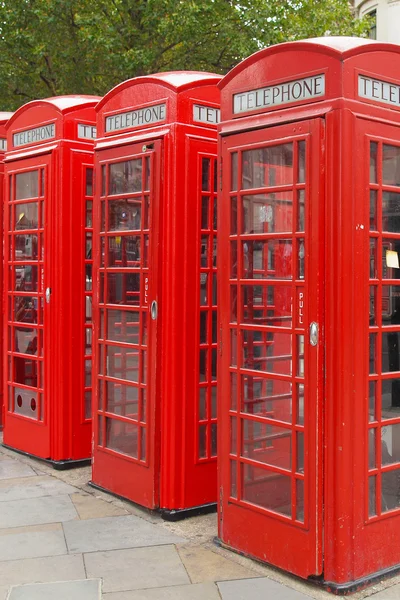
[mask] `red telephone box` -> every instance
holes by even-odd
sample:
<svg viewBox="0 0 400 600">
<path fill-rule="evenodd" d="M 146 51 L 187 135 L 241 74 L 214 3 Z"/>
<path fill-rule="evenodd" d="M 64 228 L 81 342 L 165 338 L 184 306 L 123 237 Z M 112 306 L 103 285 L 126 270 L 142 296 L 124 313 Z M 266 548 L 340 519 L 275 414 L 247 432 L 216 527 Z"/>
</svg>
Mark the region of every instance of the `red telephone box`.
<svg viewBox="0 0 400 600">
<path fill-rule="evenodd" d="M 352 38 L 323 38 L 279 45 L 258 52 L 233 69 L 221 82 L 221 155 L 224 168 L 219 207 L 219 303 L 221 330 L 218 384 L 219 409 L 219 494 L 221 499 L 219 537 L 225 545 L 343 593 L 389 574 L 400 567 L 400 217 L 400 47 Z"/>
<path fill-rule="evenodd" d="M 166 518 L 180 518 L 193 509 L 209 510 L 215 507 L 217 486 L 216 475 L 216 363 L 217 359 L 216 282 L 216 126 L 219 119 L 219 92 L 216 86 L 221 77 L 209 73 L 175 72 L 136 78 L 122 83 L 108 93 L 98 105 L 98 137 L 95 147 L 97 178 L 94 219 L 95 271 L 98 275 L 99 287 L 94 293 L 94 336 L 95 436 L 92 483 L 149 508 L 160 508 Z"/>
<path fill-rule="evenodd" d="M 7 147 L 7 143 L 5 125 L 12 115 L 12 112 L 0 112 L 0 184 L 1 224 L 3 228 L 3 199 L 4 167 L 4 155 Z M 2 383 L 2 367 L 3 353 L 0 353 L 0 431 L 3 429 L 4 417 L 3 390 Z M 2 281 L 3 267 L 3 260 L 2 251 L 1 249 L 0 274 L 0 282 Z M 0 343 L 3 344 L 3 325 L 0 320 Z"/>
<path fill-rule="evenodd" d="M 91 343 L 93 158 L 93 146 L 95 134 L 95 105 L 100 98 L 92 96 L 65 96 L 31 102 L 18 109 L 7 125 L 8 145 L 5 161 L 5 297 L 6 365 L 4 370 L 6 407 L 5 416 L 4 443 L 11 448 L 49 460 L 57 468 L 65 468 L 89 460 L 91 448 Z"/>
</svg>

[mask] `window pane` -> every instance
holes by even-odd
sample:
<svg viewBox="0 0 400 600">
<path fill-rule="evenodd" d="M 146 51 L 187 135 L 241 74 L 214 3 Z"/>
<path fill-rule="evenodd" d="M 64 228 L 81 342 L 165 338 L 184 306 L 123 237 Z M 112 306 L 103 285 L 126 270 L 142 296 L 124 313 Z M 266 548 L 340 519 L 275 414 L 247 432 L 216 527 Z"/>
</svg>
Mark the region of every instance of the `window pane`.
<svg viewBox="0 0 400 600">
<path fill-rule="evenodd" d="M 16 204 L 14 208 L 15 212 L 15 230 L 34 229 L 38 228 L 38 202 L 29 202 L 31 203 Z"/>
<path fill-rule="evenodd" d="M 242 478 L 243 500 L 264 508 L 269 509 L 287 516 L 291 516 L 291 478 L 287 476 L 281 475 L 250 465 L 242 465 Z"/>
<path fill-rule="evenodd" d="M 137 458 L 138 450 L 138 427 L 136 424 L 119 421 L 111 418 L 106 418 L 106 447 L 121 453 Z"/>
<path fill-rule="evenodd" d="M 394 379 L 384 380 L 383 379 L 381 383 L 382 387 L 382 419 L 387 419 L 396 418 L 400 416 L 400 379 L 396 378 Z"/>
<path fill-rule="evenodd" d="M 292 221 L 293 217 L 293 196 L 291 191 L 286 192 L 269 194 L 259 194 L 251 196 L 244 196 L 242 207 L 243 214 L 242 233 L 257 233 L 291 232 L 293 225 Z"/>
<path fill-rule="evenodd" d="M 400 507 L 400 470 L 391 470 L 393 471 L 383 472 L 381 476 L 382 492 L 382 512 L 386 512 Z"/>
<path fill-rule="evenodd" d="M 292 327 L 292 287 L 287 285 L 277 286 L 242 285 L 243 317 L 243 322 L 258 325 L 276 326 L 289 328 Z"/>
<path fill-rule="evenodd" d="M 248 240 L 242 242 L 243 262 L 243 272 L 242 277 L 249 279 L 291 279 L 293 274 L 292 249 L 292 240 L 278 240 Z"/>
<path fill-rule="evenodd" d="M 109 171 L 109 195 L 124 193 L 140 192 L 142 188 L 142 159 L 136 159 L 123 162 L 111 164 Z"/>
<path fill-rule="evenodd" d="M 242 153 L 242 188 L 244 189 L 291 184 L 293 181 L 293 144 L 282 144 L 282 145 L 246 151 Z"/>
<path fill-rule="evenodd" d="M 113 200 L 108 202 L 108 208 L 109 212 L 108 219 L 108 227 L 109 231 L 120 230 L 141 230 L 141 203 L 136 200 L 127 199 L 125 200 Z"/>
<path fill-rule="evenodd" d="M 33 198 L 38 197 L 38 184 L 39 180 L 38 175 L 38 170 L 22 173 L 16 174 L 15 183 L 16 188 L 15 193 L 15 198 L 16 200 L 28 198 Z"/>
<path fill-rule="evenodd" d="M 265 334 L 257 331 L 251 331 L 243 330 L 242 335 L 244 368 L 271 373 L 292 375 L 292 334 L 270 332 Z"/>
<path fill-rule="evenodd" d="M 386 465 L 395 463 L 400 462 L 400 424 L 396 424 L 392 425 L 386 425 L 382 428 L 381 432 L 382 456 L 382 465 Z M 400 492 L 400 486 L 398 491 Z"/>
<path fill-rule="evenodd" d="M 382 192 L 382 230 L 390 232 L 399 233 L 400 231 L 400 194 L 391 192 Z"/>
<path fill-rule="evenodd" d="M 400 186 L 400 149 L 399 147 L 383 144 L 382 155 L 382 176 L 383 184 L 387 185 L 391 185 Z"/>
</svg>

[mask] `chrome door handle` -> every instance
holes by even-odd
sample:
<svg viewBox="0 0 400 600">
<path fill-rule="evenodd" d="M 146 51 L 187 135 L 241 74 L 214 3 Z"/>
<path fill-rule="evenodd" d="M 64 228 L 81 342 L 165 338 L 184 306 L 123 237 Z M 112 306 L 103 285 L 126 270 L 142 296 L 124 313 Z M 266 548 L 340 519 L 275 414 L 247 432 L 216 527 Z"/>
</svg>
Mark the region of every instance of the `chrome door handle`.
<svg viewBox="0 0 400 600">
<path fill-rule="evenodd" d="M 310 344 L 315 347 L 318 343 L 318 325 L 315 321 L 310 324 L 309 331 L 309 336 Z"/>
<path fill-rule="evenodd" d="M 50 302 L 51 292 L 51 288 L 49 287 L 47 287 L 45 291 L 45 295 L 46 303 L 48 303 Z"/>
<path fill-rule="evenodd" d="M 151 304 L 150 312 L 152 320 L 156 320 L 158 315 L 158 306 L 157 301 L 153 300 Z"/>
</svg>

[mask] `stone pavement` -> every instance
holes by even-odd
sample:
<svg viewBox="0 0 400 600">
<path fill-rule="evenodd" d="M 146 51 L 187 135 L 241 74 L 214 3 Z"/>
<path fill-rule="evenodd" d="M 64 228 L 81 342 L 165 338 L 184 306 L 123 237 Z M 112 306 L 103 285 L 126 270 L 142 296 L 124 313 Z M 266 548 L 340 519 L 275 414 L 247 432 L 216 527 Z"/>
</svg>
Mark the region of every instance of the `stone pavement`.
<svg viewBox="0 0 400 600">
<path fill-rule="evenodd" d="M 307 583 L 218 547 L 212 542 L 216 532 L 216 515 L 206 515 L 175 523 L 168 523 L 140 508 L 89 487 L 90 467 L 60 472 L 38 461 L 15 453 L 0 446 L 0 600 L 256 600 L 286 600 L 333 599 L 331 595 Z M 370 597 L 374 600 L 400 600 L 400 576 L 350 596 L 354 600 Z"/>
</svg>

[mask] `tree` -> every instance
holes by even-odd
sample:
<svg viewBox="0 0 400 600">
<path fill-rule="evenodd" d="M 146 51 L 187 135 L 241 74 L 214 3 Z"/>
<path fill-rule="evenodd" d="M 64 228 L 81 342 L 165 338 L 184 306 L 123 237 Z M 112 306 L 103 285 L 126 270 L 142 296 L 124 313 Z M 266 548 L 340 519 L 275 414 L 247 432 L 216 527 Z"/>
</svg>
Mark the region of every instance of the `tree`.
<svg viewBox="0 0 400 600">
<path fill-rule="evenodd" d="M 2 110 L 12 110 L 32 99 L 70 93 L 85 93 L 102 95 L 119 82 L 134 76 L 169 70 L 191 69 L 225 73 L 246 56 L 263 47 L 284 41 L 324 35 L 367 35 L 368 21 L 355 19 L 349 0 L 98 0 L 94 3 L 90 0 L 3 0 L 0 5 L 0 106 Z"/>
</svg>

